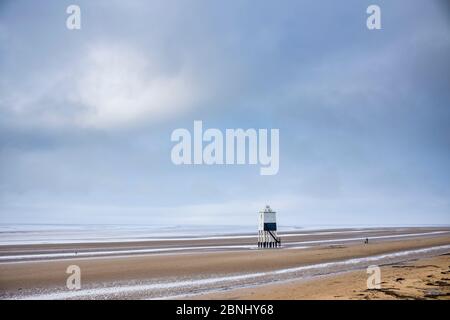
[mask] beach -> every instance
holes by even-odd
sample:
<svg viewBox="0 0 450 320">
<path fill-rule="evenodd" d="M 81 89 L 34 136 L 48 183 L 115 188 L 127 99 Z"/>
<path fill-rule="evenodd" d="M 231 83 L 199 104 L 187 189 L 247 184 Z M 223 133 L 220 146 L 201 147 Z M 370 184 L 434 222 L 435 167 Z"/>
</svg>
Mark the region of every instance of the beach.
<svg viewBox="0 0 450 320">
<path fill-rule="evenodd" d="M 395 294 L 391 295 L 380 292 L 366 292 L 367 265 L 379 265 L 382 269 L 382 288 L 395 288 L 410 281 L 418 281 L 432 271 L 433 280 L 442 286 L 447 276 L 438 277 L 439 272 L 448 272 L 450 247 L 450 229 L 444 227 L 404 228 L 335 229 L 281 232 L 282 249 L 258 249 L 255 242 L 256 236 L 252 234 L 221 234 L 201 236 L 162 237 L 116 242 L 40 243 L 8 244 L 0 246 L 0 298 L 5 299 L 175 299 L 179 298 L 206 299 L 373 299 L 395 298 Z M 67 268 L 72 265 L 80 266 L 81 274 L 81 290 L 69 290 L 66 286 Z M 401 264 L 422 263 L 428 259 L 439 259 L 426 264 L 438 266 L 432 270 L 423 268 L 392 267 Z M 394 278 L 405 278 L 395 283 L 391 283 Z M 440 298 L 449 298 L 445 295 L 434 294 Z M 420 293 L 409 296 L 420 298 Z M 419 270 L 424 273 L 415 273 L 410 270 Z M 370 243 L 363 244 L 366 237 Z M 402 293 L 396 298 L 402 298 Z"/>
<path fill-rule="evenodd" d="M 289 281 L 289 283 L 272 284 L 243 289 L 231 290 L 225 293 L 214 293 L 193 297 L 194 299 L 257 300 L 309 300 L 313 299 L 326 300 L 391 300 L 396 299 L 419 300 L 450 300 L 450 256 L 446 254 L 430 258 L 408 261 L 381 267 L 382 280 L 379 289 L 368 289 L 366 283 L 368 275 L 366 270 L 361 270 L 321 276 L 311 279 Z"/>
</svg>

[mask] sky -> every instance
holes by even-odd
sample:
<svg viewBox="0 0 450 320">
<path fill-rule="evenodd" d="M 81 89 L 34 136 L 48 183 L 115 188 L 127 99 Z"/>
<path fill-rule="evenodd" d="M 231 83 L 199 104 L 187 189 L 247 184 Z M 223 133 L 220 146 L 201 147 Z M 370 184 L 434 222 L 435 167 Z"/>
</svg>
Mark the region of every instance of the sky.
<svg viewBox="0 0 450 320">
<path fill-rule="evenodd" d="M 258 211 L 269 203 L 277 212 L 280 225 L 373 225 L 450 224 L 450 6 L 444 1 L 377 0 L 265 1 L 189 1 L 179 0 L 157 1 L 80 0 L 62 1 L 0 0 L 0 223 L 38 223 L 256 225 Z M 280 129 L 280 163 L 278 175 L 261 176 L 256 165 L 174 165 L 171 160 L 171 133 L 178 128 L 193 129 L 194 120 L 202 120 L 204 128 L 251 128 Z M 371 3 L 381 7 L 381 30 L 368 30 L 366 9 Z M 81 7 L 81 30 L 68 30 L 66 9 L 72 3 Z"/>
</svg>

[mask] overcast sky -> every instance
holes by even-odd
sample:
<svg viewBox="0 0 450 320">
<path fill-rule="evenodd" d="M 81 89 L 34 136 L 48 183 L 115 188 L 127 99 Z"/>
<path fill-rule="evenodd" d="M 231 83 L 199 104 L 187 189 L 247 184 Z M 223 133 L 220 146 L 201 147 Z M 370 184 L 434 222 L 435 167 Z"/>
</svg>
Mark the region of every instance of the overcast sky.
<svg viewBox="0 0 450 320">
<path fill-rule="evenodd" d="M 279 213 L 279 222 L 284 225 L 339 224 L 450 224 L 450 14 L 445 1 L 376 0 L 318 1 L 113 1 L 7 1 L 0 1 L 0 223 L 256 224 L 258 210 L 268 203 Z M 280 128 L 280 170 L 275 176 L 259 176 L 259 166 L 175 166 L 170 159 L 172 131 L 177 128 L 192 129 L 194 120 L 202 120 L 205 128 Z M 366 28 L 366 7 L 375 3 L 381 7 L 382 29 L 371 31 Z M 66 8 L 73 2 L 81 7 L 81 30 L 71 31 L 66 28 Z"/>
</svg>

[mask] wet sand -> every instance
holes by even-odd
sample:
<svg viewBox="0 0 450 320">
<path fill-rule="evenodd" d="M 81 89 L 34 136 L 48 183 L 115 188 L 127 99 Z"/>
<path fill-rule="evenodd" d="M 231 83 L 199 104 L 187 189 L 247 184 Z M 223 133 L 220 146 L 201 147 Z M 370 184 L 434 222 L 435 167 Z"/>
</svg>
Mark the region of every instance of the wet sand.
<svg viewBox="0 0 450 320">
<path fill-rule="evenodd" d="M 63 258 L 59 259 L 54 257 L 32 260 L 23 259 L 0 262 L 0 298 L 27 298 L 58 299 L 62 298 L 139 299 L 184 296 L 188 294 L 206 294 L 215 290 L 231 290 L 238 287 L 279 280 L 276 271 L 330 262 L 335 262 L 352 259 L 446 245 L 450 245 L 450 236 L 448 229 L 415 228 L 398 230 L 370 230 L 362 233 L 371 235 L 369 245 L 362 244 L 362 235 L 358 233 L 330 231 L 326 234 L 310 234 L 284 238 L 283 249 L 214 249 L 214 245 L 229 245 L 230 241 L 251 245 L 252 238 L 192 240 L 184 246 L 204 246 L 208 243 L 212 247 L 208 250 L 187 250 L 179 252 L 166 252 L 146 254 L 128 254 L 85 257 Z M 36 245 L 12 246 L 1 248 L 2 255 L 22 255 L 63 251 L 74 245 L 52 245 Z M 82 273 L 82 289 L 78 292 L 69 292 L 65 286 L 67 277 L 66 270 L 69 265 L 79 265 Z M 79 250 L 113 250 L 117 245 L 109 244 L 78 244 L 75 248 Z M 156 244 L 151 241 L 147 244 L 164 248 L 174 246 L 180 247 L 182 243 L 172 244 L 172 240 Z M 147 245 L 144 243 L 125 243 L 118 247 L 134 248 Z M 337 270 L 334 265 L 317 271 L 321 273 L 331 273 Z M 304 276 L 296 272 L 283 274 L 284 279 L 288 276 L 294 279 Z M 313 241 L 307 248 L 300 248 L 295 243 Z M 245 275 L 266 272 L 254 279 Z M 414 235 L 414 236 L 388 238 L 389 235 Z M 412 257 L 395 257 L 395 261 Z M 363 266 L 357 263 L 348 268 Z"/>
<path fill-rule="evenodd" d="M 368 289 L 366 283 L 368 276 L 365 270 L 354 271 L 318 277 L 312 279 L 291 281 L 284 283 L 265 285 L 243 289 L 231 290 L 225 293 L 215 293 L 196 296 L 192 299 L 205 299 L 210 300 L 215 299 L 236 300 L 240 299 L 253 300 L 303 300 L 307 299 L 334 300 L 391 300 L 395 299 L 418 300 L 450 300 L 450 255 L 446 254 L 435 257 L 409 261 L 381 267 L 381 283 L 379 289 Z"/>
</svg>

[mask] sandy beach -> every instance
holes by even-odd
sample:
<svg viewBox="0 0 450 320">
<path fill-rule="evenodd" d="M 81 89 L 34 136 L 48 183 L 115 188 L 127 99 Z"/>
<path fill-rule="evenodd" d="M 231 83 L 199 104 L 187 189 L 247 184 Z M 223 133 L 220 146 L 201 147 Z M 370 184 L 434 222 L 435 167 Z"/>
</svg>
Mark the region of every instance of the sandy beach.
<svg viewBox="0 0 450 320">
<path fill-rule="evenodd" d="M 5 299 L 162 299 L 185 298 L 208 299 L 222 298 L 227 299 L 340 299 L 391 298 L 396 296 L 381 292 L 364 292 L 367 276 L 365 270 L 368 265 L 381 265 L 385 289 L 408 285 L 409 281 L 418 281 L 431 274 L 442 292 L 442 283 L 447 276 L 438 277 L 439 272 L 448 273 L 450 246 L 450 230 L 446 228 L 406 228 L 386 229 L 359 230 L 326 230 L 302 232 L 292 232 L 282 235 L 283 249 L 257 249 L 253 235 L 218 236 L 210 238 L 156 239 L 145 241 L 114 243 L 42 244 L 4 245 L 0 247 L 0 298 Z M 71 264 L 81 267 L 81 290 L 69 290 L 66 286 L 67 275 L 66 270 Z M 438 259 L 425 264 L 438 266 L 431 269 L 416 267 L 393 268 L 406 263 L 423 263 L 427 259 Z M 425 295 L 426 289 L 422 295 L 415 293 L 399 293 L 398 298 Z M 405 278 L 392 284 L 393 278 Z M 448 298 L 445 291 L 439 298 Z M 362 243 L 367 236 L 369 244 Z"/>
<path fill-rule="evenodd" d="M 312 279 L 292 280 L 287 283 L 273 284 L 243 289 L 231 290 L 225 293 L 215 293 L 197 296 L 192 299 L 214 299 L 237 300 L 241 299 L 250 300 L 303 300 L 307 299 L 334 300 L 358 300 L 362 299 L 375 300 L 390 300 L 395 299 L 420 300 L 427 299 L 450 300 L 450 256 L 446 254 L 435 257 L 403 262 L 387 266 L 381 267 L 381 289 L 368 289 L 366 283 L 368 275 L 365 270 L 361 270 L 321 276 Z"/>
</svg>

